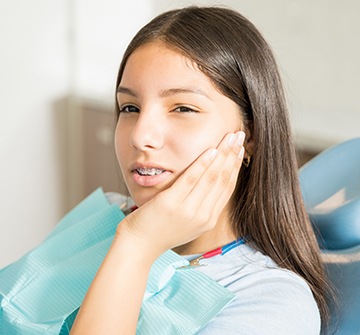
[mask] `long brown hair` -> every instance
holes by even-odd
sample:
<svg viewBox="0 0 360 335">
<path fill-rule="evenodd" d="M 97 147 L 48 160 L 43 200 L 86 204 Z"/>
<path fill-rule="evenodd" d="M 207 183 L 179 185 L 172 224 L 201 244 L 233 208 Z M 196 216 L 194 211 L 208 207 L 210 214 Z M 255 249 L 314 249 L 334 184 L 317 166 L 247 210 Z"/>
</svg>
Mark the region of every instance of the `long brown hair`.
<svg viewBox="0 0 360 335">
<path fill-rule="evenodd" d="M 234 229 L 238 236 L 249 236 L 253 246 L 272 258 L 277 264 L 298 274 L 304 278 L 310 287 L 317 302 L 324 326 L 329 319 L 329 310 L 327 300 L 330 291 L 320 257 L 319 249 L 303 203 L 298 180 L 298 170 L 282 85 L 276 62 L 270 48 L 262 36 L 252 23 L 235 11 L 219 7 L 192 7 L 162 13 L 141 29 L 128 46 L 121 63 L 117 81 L 117 88 L 120 83 L 126 62 L 131 54 L 140 47 L 155 40 L 160 40 L 168 47 L 177 50 L 196 63 L 200 70 L 211 79 L 220 92 L 237 103 L 241 111 L 241 117 L 247 127 L 247 137 L 255 144 L 251 152 L 251 164 L 247 167 L 243 166 L 239 174 L 238 182 L 232 198 L 232 220 Z M 120 108 L 116 105 L 117 114 Z"/>
</svg>

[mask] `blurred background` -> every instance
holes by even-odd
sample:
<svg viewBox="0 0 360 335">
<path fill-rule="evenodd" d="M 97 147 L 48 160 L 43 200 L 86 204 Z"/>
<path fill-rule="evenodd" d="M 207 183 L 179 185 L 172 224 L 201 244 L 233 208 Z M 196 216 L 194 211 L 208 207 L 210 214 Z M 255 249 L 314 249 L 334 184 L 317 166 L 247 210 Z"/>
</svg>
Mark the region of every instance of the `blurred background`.
<svg viewBox="0 0 360 335">
<path fill-rule="evenodd" d="M 114 125 L 113 98 L 117 68 L 125 48 L 136 31 L 155 15 L 165 10 L 192 4 L 209 5 L 218 4 L 237 9 L 256 25 L 271 45 L 278 60 L 286 90 L 294 133 L 299 154 L 299 165 L 329 146 L 360 135 L 360 19 L 360 2 L 356 0 L 271 0 L 194 1 L 136 0 L 129 1 L 113 0 L 56 0 L 8 1 L 0 0 L 0 236 L 0 268 L 15 260 L 39 243 L 69 209 L 99 185 L 107 191 L 123 191 L 113 152 L 112 139 Z"/>
</svg>

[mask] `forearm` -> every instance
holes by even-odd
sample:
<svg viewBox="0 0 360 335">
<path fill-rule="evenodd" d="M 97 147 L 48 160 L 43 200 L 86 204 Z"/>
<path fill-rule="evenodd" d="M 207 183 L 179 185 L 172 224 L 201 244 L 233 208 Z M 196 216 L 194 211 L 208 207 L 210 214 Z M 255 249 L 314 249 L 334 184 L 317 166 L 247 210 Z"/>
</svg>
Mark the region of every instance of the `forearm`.
<svg viewBox="0 0 360 335">
<path fill-rule="evenodd" d="M 112 245 L 91 286 L 83 302 L 71 332 L 71 335 L 85 334 L 89 335 L 94 334 L 98 335 L 103 334 L 109 335 L 113 334 L 134 335 L 136 331 L 136 327 L 149 272 L 154 259 L 148 254 L 138 249 L 133 246 L 121 236 L 117 235 L 114 240 Z"/>
</svg>

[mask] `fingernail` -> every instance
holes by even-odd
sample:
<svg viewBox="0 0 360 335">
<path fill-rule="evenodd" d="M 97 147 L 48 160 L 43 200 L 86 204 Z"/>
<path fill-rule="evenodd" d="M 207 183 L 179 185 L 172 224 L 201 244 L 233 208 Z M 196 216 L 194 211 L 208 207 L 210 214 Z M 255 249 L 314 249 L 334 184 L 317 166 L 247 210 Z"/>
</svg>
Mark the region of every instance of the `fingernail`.
<svg viewBox="0 0 360 335">
<path fill-rule="evenodd" d="M 235 134 L 231 134 L 228 139 L 228 145 L 231 146 L 232 146 L 235 140 L 236 136 Z"/>
<path fill-rule="evenodd" d="M 210 160 L 214 160 L 217 155 L 218 152 L 217 149 L 212 149 L 209 154 L 209 156 Z"/>
<path fill-rule="evenodd" d="M 241 130 L 238 134 L 238 136 L 237 141 L 238 145 L 243 145 L 245 138 L 245 133 L 242 131 Z"/>
<path fill-rule="evenodd" d="M 243 146 L 240 150 L 240 151 L 238 155 L 239 158 L 242 159 L 243 159 L 244 153 L 244 148 Z"/>
</svg>

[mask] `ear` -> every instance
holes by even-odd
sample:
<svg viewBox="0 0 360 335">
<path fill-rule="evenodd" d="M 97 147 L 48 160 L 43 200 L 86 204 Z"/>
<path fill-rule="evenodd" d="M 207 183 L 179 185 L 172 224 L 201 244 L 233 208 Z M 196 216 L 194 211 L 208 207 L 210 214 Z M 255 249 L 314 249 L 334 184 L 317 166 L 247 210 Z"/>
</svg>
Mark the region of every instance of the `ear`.
<svg viewBox="0 0 360 335">
<path fill-rule="evenodd" d="M 251 135 L 251 133 L 247 128 L 245 131 L 245 135 L 246 134 L 244 143 L 245 153 L 244 157 L 251 156 L 253 155 L 254 147 L 255 147 L 255 143 Z"/>
<path fill-rule="evenodd" d="M 253 156 L 254 146 L 255 148 L 255 142 L 251 139 L 247 140 L 245 139 L 244 147 L 245 149 L 245 156 Z"/>
</svg>

